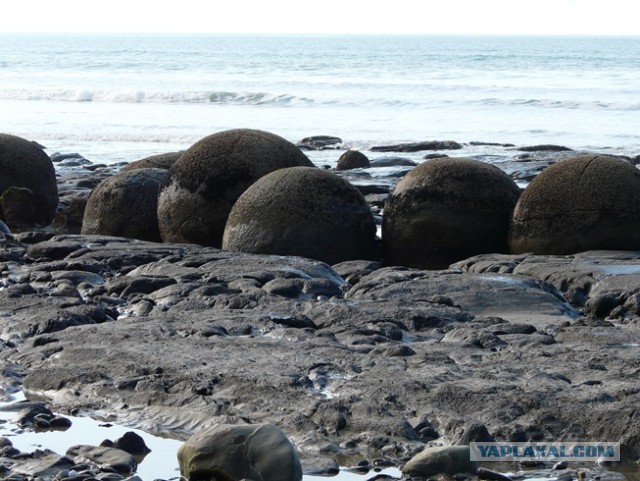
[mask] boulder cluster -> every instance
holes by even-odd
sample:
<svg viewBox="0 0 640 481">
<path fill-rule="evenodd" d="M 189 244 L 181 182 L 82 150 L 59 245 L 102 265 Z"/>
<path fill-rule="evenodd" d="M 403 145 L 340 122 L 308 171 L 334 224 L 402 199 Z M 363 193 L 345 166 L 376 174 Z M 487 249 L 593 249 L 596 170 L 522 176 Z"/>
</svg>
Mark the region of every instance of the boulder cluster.
<svg viewBox="0 0 640 481">
<path fill-rule="evenodd" d="M 62 205 L 52 161 L 38 144 L 12 135 L 0 134 L 0 218 L 2 230 L 24 231 L 47 226 L 56 218 L 56 209 L 82 213 L 80 233 L 116 236 L 158 242 L 189 243 L 251 253 L 302 256 L 334 264 L 343 261 L 361 259 L 382 261 L 386 265 L 438 270 L 472 256 L 485 253 L 572 254 L 589 250 L 640 250 L 640 214 L 635 207 L 640 201 L 640 171 L 630 163 L 618 158 L 601 155 L 576 155 L 556 162 L 533 179 L 523 192 L 506 172 L 478 159 L 432 156 L 409 171 L 382 203 L 382 241 L 376 238 L 374 215 L 362 194 L 368 191 L 362 186 L 356 187 L 338 172 L 378 167 L 361 152 L 349 149 L 338 159 L 335 172 L 316 168 L 298 146 L 274 134 L 258 130 L 236 129 L 208 135 L 185 151 L 155 155 L 127 165 L 117 174 L 103 179 L 79 205 Z"/>
</svg>

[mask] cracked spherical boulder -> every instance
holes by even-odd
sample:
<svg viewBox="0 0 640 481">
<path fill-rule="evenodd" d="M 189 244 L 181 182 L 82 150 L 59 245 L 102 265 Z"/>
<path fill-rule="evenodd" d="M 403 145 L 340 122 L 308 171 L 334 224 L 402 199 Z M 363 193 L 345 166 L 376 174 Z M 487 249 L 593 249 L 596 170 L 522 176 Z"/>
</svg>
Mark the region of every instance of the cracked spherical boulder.
<svg viewBox="0 0 640 481">
<path fill-rule="evenodd" d="M 160 241 L 157 217 L 157 202 L 160 186 L 167 174 L 167 170 L 154 168 L 144 168 L 119 173 L 102 181 L 90 194 L 84 212 L 81 233 L 124 237 L 152 241 Z"/>
<path fill-rule="evenodd" d="M 33 203 L 34 221 L 41 226 L 48 226 L 54 218 L 58 205 L 58 192 L 54 166 L 49 157 L 38 144 L 16 136 L 7 134 L 0 134 L 0 195 L 11 187 L 29 189 L 33 195 Z M 0 219 L 4 220 L 12 227 L 10 220 L 5 218 L 0 210 Z"/>
<path fill-rule="evenodd" d="M 425 269 L 444 269 L 454 262 L 482 253 L 506 253 L 510 218 L 521 191 L 508 175 L 495 166 L 477 160 L 462 158 L 438 158 L 425 162 L 412 169 L 398 184 L 385 205 L 382 233 L 383 259 L 385 264 Z"/>
<path fill-rule="evenodd" d="M 255 183 L 238 199 L 230 213 L 224 233 L 223 249 L 253 253 L 298 256 L 314 259 L 333 264 L 348 260 L 374 258 L 376 249 L 376 228 L 372 213 L 361 193 L 347 181 L 330 172 L 315 168 L 296 167 L 279 170 L 267 175 Z"/>
<path fill-rule="evenodd" d="M 239 425 L 221 424 L 195 434 L 180 447 L 178 456 L 181 478 L 189 480 L 210 480 L 231 481 L 245 479 L 260 481 L 300 481 L 302 477 L 302 468 L 295 448 L 280 429 L 271 424 Z"/>
<path fill-rule="evenodd" d="M 560 161 L 546 169 L 533 179 L 523 193 L 514 211 L 510 234 L 510 249 L 512 253 L 526 253 L 565 255 L 592 250 L 640 250 L 640 171 L 627 161 L 615 157 L 600 155 L 580 155 Z"/>
<path fill-rule="evenodd" d="M 257 130 L 235 129 L 214 134 L 202 139 L 185 151 L 169 170 L 168 176 L 161 189 L 158 202 L 158 217 L 161 236 L 164 241 L 201 244 L 220 248 L 224 229 L 229 212 L 237 199 L 248 187 L 261 177 L 278 169 L 299 166 L 313 166 L 310 160 L 292 143 L 274 134 Z"/>
<path fill-rule="evenodd" d="M 145 168 L 158 168 L 168 170 L 182 154 L 183 150 L 176 152 L 169 152 L 150 156 L 130 163 L 122 168 L 121 171 L 127 171 Z"/>
</svg>

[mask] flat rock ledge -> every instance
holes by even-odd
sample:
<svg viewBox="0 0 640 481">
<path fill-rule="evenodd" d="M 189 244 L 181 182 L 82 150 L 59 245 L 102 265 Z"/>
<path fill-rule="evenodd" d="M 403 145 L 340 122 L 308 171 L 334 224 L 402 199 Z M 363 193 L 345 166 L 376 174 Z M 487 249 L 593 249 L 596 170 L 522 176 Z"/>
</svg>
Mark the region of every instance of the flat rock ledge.
<svg viewBox="0 0 640 481">
<path fill-rule="evenodd" d="M 382 267 L 373 261 L 353 261 L 331 266 L 303 258 L 249 255 L 190 245 L 160 244 L 109 237 L 68 235 L 51 237 L 26 233 L 0 240 L 0 358 L 3 364 L 0 395 L 23 389 L 30 400 L 46 400 L 56 412 L 82 414 L 110 413 L 112 420 L 183 440 L 203 427 L 224 423 L 270 423 L 279 427 L 298 448 L 305 472 L 355 465 L 364 459 L 384 465 L 401 465 L 429 444 L 464 445 L 471 441 L 584 440 L 621 442 L 623 458 L 636 461 L 640 456 L 640 387 L 640 252 L 589 252 L 573 256 L 495 255 L 476 256 L 441 272 Z"/>
</svg>

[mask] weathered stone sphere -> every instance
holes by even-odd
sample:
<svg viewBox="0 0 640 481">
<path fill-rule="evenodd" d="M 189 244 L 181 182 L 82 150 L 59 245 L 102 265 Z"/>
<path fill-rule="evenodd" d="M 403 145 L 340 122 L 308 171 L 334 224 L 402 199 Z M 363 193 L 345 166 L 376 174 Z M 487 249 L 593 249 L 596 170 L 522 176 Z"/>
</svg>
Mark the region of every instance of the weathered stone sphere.
<svg viewBox="0 0 640 481">
<path fill-rule="evenodd" d="M 130 163 L 122 168 L 121 171 L 127 171 L 145 168 L 159 168 L 167 170 L 173 165 L 178 158 L 182 155 L 183 151 L 176 152 L 169 152 L 150 156 Z"/>
<path fill-rule="evenodd" d="M 195 434 L 180 447 L 178 455 L 181 477 L 187 480 L 209 480 L 232 481 L 246 479 L 261 481 L 300 481 L 302 477 L 302 469 L 296 450 L 282 431 L 275 426 L 267 424 L 249 425 L 235 425 L 221 424 Z"/>
<path fill-rule="evenodd" d="M 0 134 L 0 195 L 10 187 L 20 187 L 29 189 L 33 193 L 34 203 L 34 211 L 35 221 L 42 226 L 49 225 L 54 218 L 58 204 L 58 192 L 54 166 L 49 157 L 38 144 L 19 137 L 7 134 Z M 0 218 L 5 220 L 1 211 Z"/>
<path fill-rule="evenodd" d="M 337 170 L 349 170 L 359 168 L 367 168 L 370 166 L 370 162 L 367 156 L 360 151 L 352 150 L 347 150 L 342 154 L 338 160 L 336 167 Z"/>
<path fill-rule="evenodd" d="M 533 252 L 539 254 L 572 254 L 589 250 L 640 250 L 640 171 L 628 162 L 614 157 L 599 155 L 580 155 L 560 161 L 546 169 L 533 179 L 523 193 L 514 211 L 510 234 L 510 249 L 512 253 Z"/>
<path fill-rule="evenodd" d="M 158 203 L 158 214 L 160 233 L 164 241 L 193 243 L 220 248 L 227 217 L 235 201 L 250 185 L 263 176 L 278 169 L 297 166 L 313 166 L 310 160 L 293 144 L 274 134 L 257 130 L 235 129 L 214 134 L 200 140 L 187 150 L 173 165 L 161 190 Z"/>
<path fill-rule="evenodd" d="M 330 172 L 316 168 L 296 167 L 276 171 L 260 179 L 241 196 L 231 210 L 224 233 L 223 249 L 253 253 L 298 256 L 314 259 L 333 264 L 348 260 L 374 258 L 376 249 L 376 228 L 371 211 L 361 193 L 347 181 Z"/>
<path fill-rule="evenodd" d="M 157 217 L 157 202 L 160 185 L 167 175 L 167 171 L 163 169 L 148 168 L 121 172 L 104 180 L 91 192 L 84 211 L 81 233 L 115 236 L 152 241 L 160 241 Z"/>
<path fill-rule="evenodd" d="M 385 265 L 398 265 L 426 269 L 444 269 L 454 262 L 482 253 L 506 253 L 510 218 L 521 191 L 508 175 L 496 167 L 480 161 L 463 158 L 437 158 L 423 163 L 411 170 L 398 184 L 385 205 L 382 232 L 383 257 Z"/>
</svg>

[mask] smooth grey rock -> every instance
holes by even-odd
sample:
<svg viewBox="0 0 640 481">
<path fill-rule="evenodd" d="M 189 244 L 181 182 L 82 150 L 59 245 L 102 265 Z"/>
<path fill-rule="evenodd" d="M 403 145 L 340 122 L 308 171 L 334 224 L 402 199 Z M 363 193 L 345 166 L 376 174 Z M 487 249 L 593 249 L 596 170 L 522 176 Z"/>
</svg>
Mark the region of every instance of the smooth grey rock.
<svg viewBox="0 0 640 481">
<path fill-rule="evenodd" d="M 404 475 L 426 477 L 442 474 L 453 475 L 459 473 L 464 473 L 475 474 L 477 467 L 477 463 L 470 460 L 470 450 L 468 446 L 443 446 L 437 447 L 426 448 L 408 461 L 401 470 Z"/>
</svg>

